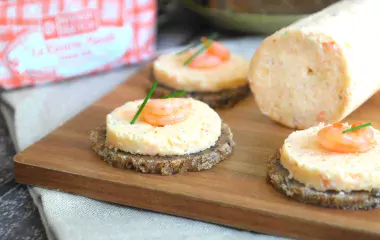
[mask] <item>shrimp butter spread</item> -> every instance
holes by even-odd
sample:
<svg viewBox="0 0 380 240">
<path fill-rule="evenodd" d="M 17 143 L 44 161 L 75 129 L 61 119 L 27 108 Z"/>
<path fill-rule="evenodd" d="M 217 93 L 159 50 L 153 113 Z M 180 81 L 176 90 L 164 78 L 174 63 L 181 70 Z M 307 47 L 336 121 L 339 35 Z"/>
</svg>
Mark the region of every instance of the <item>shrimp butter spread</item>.
<svg viewBox="0 0 380 240">
<path fill-rule="evenodd" d="M 214 41 L 213 43 L 207 50 L 196 56 L 193 48 L 180 55 L 174 53 L 160 56 L 154 63 L 153 72 L 155 79 L 161 83 L 174 89 L 181 90 L 207 92 L 216 92 L 227 89 L 234 89 L 248 84 L 247 75 L 249 64 L 247 60 L 240 56 L 232 55 L 228 49 L 218 42 Z M 191 58 L 192 60 L 188 65 L 184 65 L 185 61 Z"/>
<path fill-rule="evenodd" d="M 258 106 L 263 114 L 276 121 L 291 128 L 304 129 L 314 126 L 320 122 L 339 122 L 364 103 L 380 89 L 380 68 L 377 59 L 380 54 L 380 31 L 374 31 L 370 24 L 374 23 L 373 19 L 379 19 L 377 10 L 380 6 L 380 0 L 361 0 L 359 1 L 340 1 L 314 14 L 295 22 L 289 26 L 278 31 L 264 40 L 257 49 L 252 59 L 248 74 L 248 78 Z M 364 45 L 360 36 L 366 36 Z"/>
<path fill-rule="evenodd" d="M 130 123 L 142 102 L 142 100 L 128 102 L 108 114 L 106 118 L 107 131 L 107 143 L 123 151 L 134 154 L 153 155 L 168 156 L 189 154 L 202 151 L 214 145 L 221 134 L 221 120 L 218 114 L 206 104 L 200 101 L 194 99 L 188 98 L 181 99 L 177 98 L 170 98 L 168 99 L 153 99 L 149 100 L 135 123 L 130 125 Z"/>
<path fill-rule="evenodd" d="M 345 133 L 342 132 L 348 129 L 353 130 L 357 126 L 363 126 L 358 123 L 351 126 L 347 124 L 338 123 L 331 125 L 322 124 L 305 130 L 293 132 L 285 141 L 281 149 L 281 165 L 289 171 L 291 177 L 309 187 L 322 191 L 330 190 L 343 191 L 347 192 L 361 190 L 371 191 L 372 189 L 380 187 L 380 132 L 369 126 Z"/>
</svg>

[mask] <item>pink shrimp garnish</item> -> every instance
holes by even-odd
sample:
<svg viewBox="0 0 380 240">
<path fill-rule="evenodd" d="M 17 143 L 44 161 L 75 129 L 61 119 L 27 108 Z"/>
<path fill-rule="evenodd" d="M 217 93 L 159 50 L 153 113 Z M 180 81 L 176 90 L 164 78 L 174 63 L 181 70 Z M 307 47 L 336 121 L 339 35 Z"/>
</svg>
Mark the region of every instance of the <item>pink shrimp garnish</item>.
<svg viewBox="0 0 380 240">
<path fill-rule="evenodd" d="M 206 53 L 207 54 L 202 54 L 198 56 L 190 62 L 189 66 L 190 68 L 205 69 L 211 68 L 215 67 L 220 64 L 224 62 L 223 61 L 217 57 Z"/>
<path fill-rule="evenodd" d="M 213 42 L 207 49 L 207 53 L 213 56 L 217 57 L 224 62 L 224 61 L 228 61 L 231 55 L 231 53 L 229 49 L 219 42 L 213 41 Z M 207 40 L 202 40 L 203 44 L 207 43 Z"/>
<path fill-rule="evenodd" d="M 166 99 L 152 99 L 148 101 L 140 115 L 144 121 L 154 126 L 162 126 L 174 124 L 184 121 L 188 117 L 190 113 L 191 107 L 191 103 L 189 99 L 179 98 L 170 98 Z"/>
<path fill-rule="evenodd" d="M 213 68 L 229 60 L 231 56 L 231 53 L 229 49 L 222 44 L 214 40 L 211 40 L 203 37 L 201 40 L 202 44 L 207 45 L 208 41 L 212 41 L 212 42 L 203 53 L 196 57 L 190 62 L 189 66 L 190 68 L 205 69 Z M 187 54 L 188 54 L 193 51 L 189 50 Z"/>
<path fill-rule="evenodd" d="M 344 130 L 349 129 L 341 123 L 336 123 L 331 126 L 326 127 L 320 130 L 317 135 L 317 139 L 321 146 L 330 151 L 335 152 L 346 153 L 365 152 L 369 150 L 374 147 L 375 139 L 374 132 L 371 127 L 366 127 L 355 130 L 347 133 L 343 133 Z M 352 128 L 364 124 L 361 122 L 357 122 L 350 127 Z"/>
</svg>

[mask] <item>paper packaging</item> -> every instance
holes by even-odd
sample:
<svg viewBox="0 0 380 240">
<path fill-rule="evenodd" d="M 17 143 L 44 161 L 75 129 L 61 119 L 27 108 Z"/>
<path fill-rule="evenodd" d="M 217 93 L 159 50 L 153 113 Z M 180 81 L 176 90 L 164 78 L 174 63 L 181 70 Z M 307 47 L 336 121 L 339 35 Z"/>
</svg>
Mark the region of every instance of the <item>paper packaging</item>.
<svg viewBox="0 0 380 240">
<path fill-rule="evenodd" d="M 73 77 L 107 70 L 127 64 L 134 64 L 152 58 L 155 53 L 156 1 L 152 0 L 21 0 L 10 1 L 0 1 L 0 86 L 5 89 L 10 89 L 63 80 Z"/>
</svg>

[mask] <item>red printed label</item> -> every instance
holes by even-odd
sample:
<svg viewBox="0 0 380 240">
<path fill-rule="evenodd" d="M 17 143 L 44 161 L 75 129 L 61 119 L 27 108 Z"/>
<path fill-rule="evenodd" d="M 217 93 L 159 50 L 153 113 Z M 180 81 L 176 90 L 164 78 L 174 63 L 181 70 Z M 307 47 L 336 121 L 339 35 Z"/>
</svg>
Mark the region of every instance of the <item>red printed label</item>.
<svg viewBox="0 0 380 240">
<path fill-rule="evenodd" d="M 97 30 L 99 26 L 99 22 L 98 11 L 91 9 L 86 9 L 81 11 L 65 14 L 61 14 L 56 16 L 44 18 L 42 25 L 44 37 L 45 39 L 49 39 L 81 34 L 91 32 Z"/>
<path fill-rule="evenodd" d="M 155 41 L 155 16 L 157 8 L 155 0 L 59 0 L 22 0 L 18 1 L 0 0 L 0 88 L 9 89 L 68 79 L 74 77 L 106 70 L 128 64 L 132 64 L 148 59 L 154 55 Z"/>
</svg>

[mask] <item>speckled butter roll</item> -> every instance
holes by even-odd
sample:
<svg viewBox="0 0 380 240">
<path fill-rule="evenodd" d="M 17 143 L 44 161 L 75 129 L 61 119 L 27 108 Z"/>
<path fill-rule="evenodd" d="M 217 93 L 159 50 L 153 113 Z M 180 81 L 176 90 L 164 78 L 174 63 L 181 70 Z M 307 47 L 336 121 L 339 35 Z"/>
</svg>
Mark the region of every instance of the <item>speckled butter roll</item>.
<svg viewBox="0 0 380 240">
<path fill-rule="evenodd" d="M 377 26 L 380 21 L 380 0 L 357 0 L 355 1 L 341 1 L 319 12 L 298 21 L 266 38 L 258 48 L 251 60 L 248 77 L 250 82 L 250 86 L 261 112 L 275 121 L 292 128 L 299 129 L 305 129 L 323 122 L 331 123 L 341 121 L 377 92 L 380 88 L 380 32 Z"/>
</svg>

